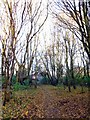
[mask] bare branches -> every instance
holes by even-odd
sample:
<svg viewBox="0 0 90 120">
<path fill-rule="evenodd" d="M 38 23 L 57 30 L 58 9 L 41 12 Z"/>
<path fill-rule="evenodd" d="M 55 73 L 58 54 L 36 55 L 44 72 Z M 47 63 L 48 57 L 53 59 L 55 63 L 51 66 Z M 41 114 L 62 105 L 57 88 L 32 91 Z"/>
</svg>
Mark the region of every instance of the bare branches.
<svg viewBox="0 0 90 120">
<path fill-rule="evenodd" d="M 82 43 L 84 47 L 86 52 L 87 52 L 89 58 L 90 54 L 89 55 L 90 51 L 90 41 L 89 43 L 90 39 L 90 35 L 89 31 L 90 31 L 88 18 L 87 15 L 87 6 L 88 2 L 83 2 L 74 0 L 73 1 L 69 0 L 65 1 L 65 0 L 60 1 L 62 2 L 57 2 L 56 3 L 56 4 L 60 9 L 66 16 L 62 17 L 64 16 L 58 12 L 59 13 L 54 13 L 56 17 L 58 20 L 59 21 L 64 25 L 71 31 L 75 34 Z M 61 3 L 61 7 L 60 4 L 60 3 Z M 72 22 L 69 21 L 71 20 Z M 73 21 L 73 25 L 72 23 Z"/>
<path fill-rule="evenodd" d="M 26 1 L 25 1 L 23 9 L 21 16 L 21 24 L 19 30 L 18 29 L 17 36 L 18 36 L 21 31 L 22 28 L 25 21 L 24 20 L 24 15 L 26 8 Z"/>
</svg>

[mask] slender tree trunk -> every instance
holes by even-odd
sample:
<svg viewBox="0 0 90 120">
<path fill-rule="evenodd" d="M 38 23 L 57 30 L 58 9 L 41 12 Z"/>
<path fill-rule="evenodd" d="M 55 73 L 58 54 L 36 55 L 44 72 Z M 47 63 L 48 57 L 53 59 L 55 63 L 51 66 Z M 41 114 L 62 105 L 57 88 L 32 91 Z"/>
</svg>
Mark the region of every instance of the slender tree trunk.
<svg viewBox="0 0 90 120">
<path fill-rule="evenodd" d="M 2 60 L 1 71 L 2 77 L 4 74 L 4 56 L 2 52 Z M 3 49 L 3 48 L 2 47 L 2 49 Z"/>
<path fill-rule="evenodd" d="M 71 91 L 71 83 L 70 76 L 70 72 L 68 64 L 68 50 L 66 42 L 66 41 L 65 39 L 65 43 L 66 53 L 66 62 L 65 60 L 66 64 L 66 70 L 67 68 L 66 73 L 66 74 L 68 81 L 68 89 L 70 93 Z"/>
<path fill-rule="evenodd" d="M 70 63 L 71 69 L 71 73 L 70 71 L 71 75 L 72 83 L 74 89 L 76 89 L 75 81 L 74 77 L 73 64 L 73 57 L 72 48 L 71 50 L 71 57 L 70 55 L 71 61 L 71 65 Z"/>
<path fill-rule="evenodd" d="M 7 89 L 9 85 L 8 86 L 9 82 L 9 68 L 8 61 L 6 61 L 6 75 L 5 79 L 6 83 L 5 81 L 4 91 L 4 95 L 3 106 L 5 106 L 6 102 L 9 101 L 10 97 L 9 99 L 8 91 L 7 90 L 9 89 Z"/>
<path fill-rule="evenodd" d="M 90 66 L 89 62 L 86 61 L 87 73 L 88 78 L 90 75 L 89 76 L 90 72 L 89 66 Z"/>
</svg>

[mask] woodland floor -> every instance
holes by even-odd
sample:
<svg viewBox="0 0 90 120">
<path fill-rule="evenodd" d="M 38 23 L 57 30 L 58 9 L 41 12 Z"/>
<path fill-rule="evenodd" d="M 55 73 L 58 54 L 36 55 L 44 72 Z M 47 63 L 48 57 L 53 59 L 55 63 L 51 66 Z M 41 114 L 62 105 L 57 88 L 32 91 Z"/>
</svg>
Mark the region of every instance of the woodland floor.
<svg viewBox="0 0 90 120">
<path fill-rule="evenodd" d="M 35 118 L 33 119 L 42 118 L 46 118 L 44 119 L 51 118 L 60 118 L 58 119 L 64 118 L 68 119 L 73 118 L 79 118 L 90 119 L 89 112 L 90 109 L 89 104 L 89 95 L 90 91 L 88 91 L 86 87 L 84 90 L 84 93 L 81 93 L 81 89 L 79 88 L 78 88 L 75 90 L 74 91 L 72 87 L 72 92 L 70 93 L 69 94 L 68 89 L 64 90 L 63 87 L 56 87 L 48 85 L 44 85 L 42 86 L 38 86 L 38 88 L 37 89 L 31 88 L 26 90 L 18 91 L 13 93 L 13 98 L 4 106 L 2 110 L 3 110 L 3 119 L 13 119 L 17 120 L 21 119 L 29 120 Z"/>
</svg>

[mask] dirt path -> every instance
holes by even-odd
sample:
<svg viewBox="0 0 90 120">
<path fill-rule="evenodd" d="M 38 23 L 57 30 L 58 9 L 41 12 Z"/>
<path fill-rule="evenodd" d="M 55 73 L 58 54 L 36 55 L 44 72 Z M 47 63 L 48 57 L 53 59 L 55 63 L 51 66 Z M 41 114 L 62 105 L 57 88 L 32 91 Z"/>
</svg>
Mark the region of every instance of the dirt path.
<svg viewBox="0 0 90 120">
<path fill-rule="evenodd" d="M 57 102 L 54 96 L 54 92 L 52 95 L 52 92 L 47 88 L 49 87 L 42 87 L 43 101 L 43 105 L 44 117 L 47 118 L 59 118 L 60 114 L 60 112 L 58 108 L 56 106 Z"/>
<path fill-rule="evenodd" d="M 60 98 L 62 97 L 58 94 L 57 96 L 57 90 L 53 89 L 53 87 L 47 86 L 40 86 L 38 89 L 39 91 L 37 95 L 36 96 L 35 100 L 36 112 L 34 117 L 37 116 L 35 117 L 44 118 L 87 118 L 88 116 L 88 103 L 86 102 L 88 98 L 86 97 L 85 99 L 84 93 L 82 96 L 81 94 L 75 97 L 71 96 L 69 99 L 69 97 L 65 98 Z"/>
<path fill-rule="evenodd" d="M 62 88 L 62 90 L 60 87 L 60 89 L 56 87 L 48 85 L 44 85 L 42 86 L 38 86 L 38 88 L 36 89 L 24 90 L 22 93 L 21 91 L 15 92 L 15 94 L 14 98 L 10 100 L 11 101 L 7 103 L 5 107 L 3 107 L 3 113 L 4 118 L 13 118 L 16 120 L 22 120 L 23 117 L 26 120 L 41 118 L 46 118 L 44 119 L 51 118 L 66 118 L 68 119 L 73 118 L 77 118 L 81 119 L 81 118 L 85 119 L 89 117 L 89 103 L 88 93 L 86 92 L 82 94 L 81 95 L 80 90 L 72 90 L 72 92 L 70 93 Z"/>
<path fill-rule="evenodd" d="M 40 86 L 38 89 L 38 93 L 37 94 L 32 102 L 32 105 L 33 103 L 34 107 L 33 106 L 34 110 L 31 110 L 33 111 L 32 116 L 32 117 L 36 118 L 34 117 L 45 118 L 60 118 L 60 114 L 58 113 L 60 113 L 59 109 L 57 109 L 56 105 L 57 103 L 53 92 L 53 95 L 52 92 L 48 87 L 49 86 Z M 31 111 L 30 113 L 29 115 L 31 115 Z"/>
</svg>

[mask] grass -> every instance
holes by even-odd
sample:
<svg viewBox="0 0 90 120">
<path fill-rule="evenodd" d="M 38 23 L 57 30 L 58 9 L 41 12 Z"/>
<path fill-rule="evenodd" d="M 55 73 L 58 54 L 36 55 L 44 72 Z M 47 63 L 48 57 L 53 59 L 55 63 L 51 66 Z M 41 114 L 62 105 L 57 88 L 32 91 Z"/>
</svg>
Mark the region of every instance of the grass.
<svg viewBox="0 0 90 120">
<path fill-rule="evenodd" d="M 27 116 L 28 110 L 29 110 L 33 108 L 32 106 L 35 100 L 35 98 L 36 94 L 40 94 L 40 92 L 41 92 L 39 88 L 40 88 L 40 87 L 36 89 L 32 87 L 33 88 L 28 87 L 27 89 L 23 89 L 13 90 L 13 95 L 12 99 L 8 102 L 7 102 L 5 106 L 3 106 L 3 117 L 4 119 L 9 118 L 17 118 L 18 116 L 23 117 L 24 115 L 24 118 L 26 114 Z M 88 94 L 88 88 L 84 87 L 84 92 L 82 95 L 81 91 L 81 87 L 77 86 L 77 88 L 75 91 L 72 87 L 71 92 L 68 92 L 68 88 L 67 88 L 64 90 L 63 86 L 57 86 L 45 85 L 47 86 L 43 85 L 45 86 L 41 86 L 44 87 L 51 93 L 49 94 L 53 94 L 54 97 L 57 98 L 57 101 L 61 100 L 61 102 L 66 99 L 67 100 L 72 101 L 71 105 L 73 102 L 74 104 L 74 100 L 76 100 L 76 103 L 80 103 L 80 100 L 77 99 L 79 98 L 81 99 L 84 98 L 86 99 Z M 40 98 L 36 98 L 38 99 L 36 100 L 41 99 L 42 95 Z"/>
<path fill-rule="evenodd" d="M 22 116 L 23 117 L 27 110 L 29 105 L 32 101 L 34 96 L 37 92 L 38 91 L 34 88 L 29 88 L 27 89 L 15 91 L 13 91 L 13 95 L 12 99 L 8 102 L 7 102 L 5 106 L 3 106 L 3 117 L 4 119 L 9 118 L 14 118 L 20 116 Z"/>
<path fill-rule="evenodd" d="M 73 87 L 71 87 L 71 92 L 68 91 L 68 87 L 66 87 L 65 91 L 63 85 L 53 86 L 49 85 L 48 88 L 49 89 L 53 92 L 51 93 L 55 93 L 56 96 L 58 96 L 63 99 L 63 98 L 72 97 L 80 95 L 84 95 L 85 94 L 87 96 L 89 96 L 89 91 L 88 87 L 83 87 L 83 94 L 80 86 L 76 86 L 76 89 L 73 89 Z"/>
</svg>

